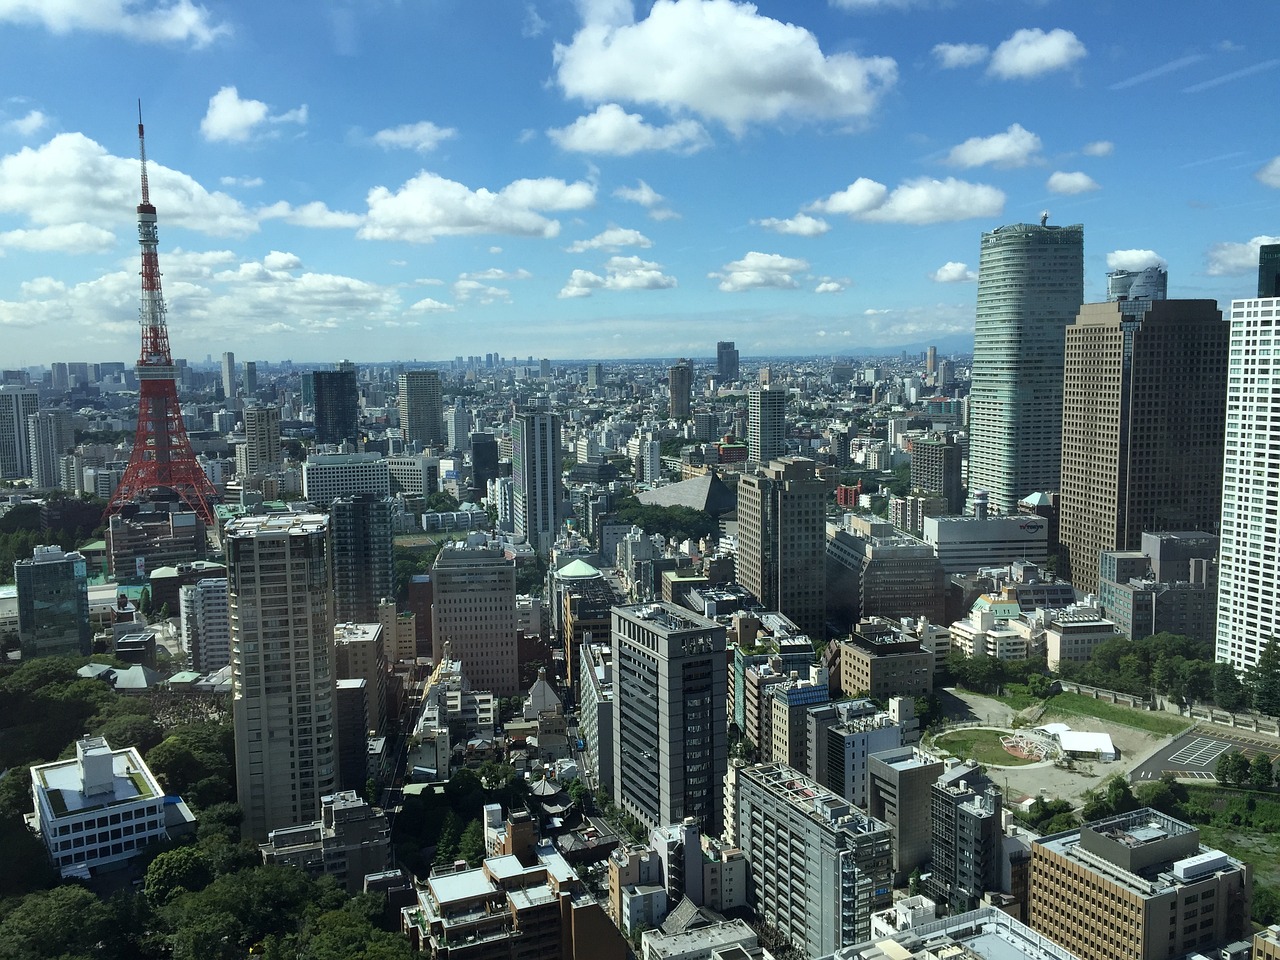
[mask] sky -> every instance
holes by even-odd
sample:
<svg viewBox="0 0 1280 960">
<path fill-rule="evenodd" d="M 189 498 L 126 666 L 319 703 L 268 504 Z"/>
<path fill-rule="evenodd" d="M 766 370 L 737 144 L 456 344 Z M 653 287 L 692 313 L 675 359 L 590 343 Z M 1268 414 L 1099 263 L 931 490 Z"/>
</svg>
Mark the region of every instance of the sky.
<svg viewBox="0 0 1280 960">
<path fill-rule="evenodd" d="M 971 343 L 980 233 L 1005 223 L 1085 224 L 1086 300 L 1104 300 L 1107 270 L 1167 263 L 1170 296 L 1227 300 L 1256 292 L 1256 246 L 1280 236 L 1280 23 L 1272 0 L 1134 2 L 1130 0 L 356 0 L 274 0 L 258 3 L 181 0 L 0 0 L 0 367 L 78 360 L 135 360 L 138 351 L 137 102 L 141 100 L 173 355 L 197 361 L 230 349 L 242 360 L 433 360 L 488 353 L 555 358 L 710 357 L 718 340 L 735 340 L 743 356 L 855 354 L 861 350 Z"/>
</svg>

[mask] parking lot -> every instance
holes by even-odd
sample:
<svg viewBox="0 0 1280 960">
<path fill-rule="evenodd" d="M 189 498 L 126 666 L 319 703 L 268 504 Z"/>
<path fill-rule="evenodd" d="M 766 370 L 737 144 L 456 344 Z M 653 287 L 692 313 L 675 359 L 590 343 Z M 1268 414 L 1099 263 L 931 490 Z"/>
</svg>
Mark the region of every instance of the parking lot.
<svg viewBox="0 0 1280 960">
<path fill-rule="evenodd" d="M 1157 779 L 1168 772 L 1182 779 L 1216 780 L 1215 771 L 1219 758 L 1228 751 L 1237 750 L 1251 758 L 1262 751 L 1273 758 L 1280 752 L 1280 744 L 1245 733 L 1241 735 L 1215 729 L 1193 728 L 1159 750 L 1133 770 L 1130 776 L 1134 783 Z"/>
</svg>

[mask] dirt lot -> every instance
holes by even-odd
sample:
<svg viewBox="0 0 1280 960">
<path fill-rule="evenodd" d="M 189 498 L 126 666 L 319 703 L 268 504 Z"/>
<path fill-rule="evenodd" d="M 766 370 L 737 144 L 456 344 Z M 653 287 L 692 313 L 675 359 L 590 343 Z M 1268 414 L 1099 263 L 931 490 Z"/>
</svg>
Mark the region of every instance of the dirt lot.
<svg viewBox="0 0 1280 960">
<path fill-rule="evenodd" d="M 1059 768 L 1050 762 L 1021 766 L 999 767 L 989 766 L 989 776 L 1006 791 L 1007 800 L 1014 803 L 1022 795 L 1033 796 L 1040 794 L 1067 799 L 1078 804 L 1086 790 L 1095 788 L 1112 775 L 1119 773 L 1125 774 L 1169 742 L 1171 738 L 1147 733 L 1139 730 L 1074 716 L 1055 717 L 1050 709 L 1039 722 L 1063 721 L 1080 730 L 1103 731 L 1109 733 L 1121 756 L 1120 761 L 1076 763 L 1073 770 Z M 956 720 L 978 722 L 995 727 L 1009 728 L 1017 712 L 1005 703 L 965 691 L 947 689 L 942 694 L 948 716 Z"/>
</svg>

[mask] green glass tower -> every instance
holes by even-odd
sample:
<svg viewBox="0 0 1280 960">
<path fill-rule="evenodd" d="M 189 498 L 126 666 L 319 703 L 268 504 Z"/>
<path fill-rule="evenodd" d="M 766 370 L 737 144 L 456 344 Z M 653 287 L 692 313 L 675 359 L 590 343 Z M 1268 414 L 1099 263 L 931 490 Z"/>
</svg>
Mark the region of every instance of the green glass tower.
<svg viewBox="0 0 1280 960">
<path fill-rule="evenodd" d="M 1055 226 L 1022 223 L 1000 227 L 982 236 L 969 419 L 970 436 L 969 503 L 977 490 L 988 490 L 991 513 L 1012 514 L 1019 500 L 1035 492 L 1058 489 L 1060 477 L 1065 332 L 1083 301 L 1083 225 Z"/>
</svg>

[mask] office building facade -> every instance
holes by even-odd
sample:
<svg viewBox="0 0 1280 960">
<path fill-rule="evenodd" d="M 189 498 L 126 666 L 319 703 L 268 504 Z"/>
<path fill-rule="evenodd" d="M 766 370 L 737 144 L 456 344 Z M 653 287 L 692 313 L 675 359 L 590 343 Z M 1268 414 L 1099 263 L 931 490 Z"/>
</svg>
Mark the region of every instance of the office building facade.
<svg viewBox="0 0 1280 960">
<path fill-rule="evenodd" d="M 764 465 L 786 453 L 786 427 L 785 416 L 787 397 L 785 390 L 762 387 L 750 389 L 747 394 L 748 406 L 747 440 L 749 461 Z"/>
<path fill-rule="evenodd" d="M 723 812 L 724 777 L 727 767 L 725 627 L 673 604 L 656 603 L 614 607 L 611 634 L 614 681 L 612 791 L 619 806 L 650 828 L 682 822 L 688 816 L 698 821 L 704 834 L 719 834 Z"/>
<path fill-rule="evenodd" d="M 224 397 L 230 400 L 236 396 L 236 370 L 234 353 L 229 351 L 222 354 L 221 363 L 221 380 Z"/>
<path fill-rule="evenodd" d="M 234 721 L 237 799 L 245 814 L 244 833 L 261 843 L 272 829 L 314 822 L 320 815 L 322 798 L 333 793 L 337 785 L 337 751 L 334 710 L 333 638 L 328 547 L 328 518 L 320 513 L 240 517 L 227 524 L 224 537 L 227 552 L 232 654 L 232 704 Z"/>
<path fill-rule="evenodd" d="M 560 416 L 552 413 L 527 411 L 516 414 L 511 424 L 513 496 L 515 534 L 526 542 L 541 556 L 548 554 L 558 530 L 561 505 L 563 497 L 561 432 Z"/>
<path fill-rule="evenodd" d="M 0 479 L 15 479 L 31 476 L 30 442 L 28 432 L 29 418 L 38 411 L 39 394 L 37 388 L 16 384 L 2 384 L 0 388 Z"/>
<path fill-rule="evenodd" d="M 191 658 L 192 668 L 202 674 L 219 670 L 230 663 L 231 655 L 228 583 L 226 576 L 204 578 L 193 584 L 179 587 L 180 632 L 182 645 Z"/>
<path fill-rule="evenodd" d="M 1000 890 L 1000 858 L 1003 844 L 1002 793 L 972 761 L 954 763 L 942 771 L 931 787 L 931 827 L 932 865 L 926 891 L 936 902 L 945 903 L 950 913 L 961 913 L 978 908 L 985 892 Z"/>
<path fill-rule="evenodd" d="M 964 451 L 952 436 L 935 434 L 912 441 L 911 449 L 910 485 L 914 492 L 936 494 L 946 499 L 946 513 L 957 514 L 962 510 L 964 503 L 961 463 Z"/>
<path fill-rule="evenodd" d="M 251 402 L 245 406 L 242 412 L 244 431 L 244 441 L 236 450 L 237 472 L 242 477 L 275 472 L 281 470 L 283 457 L 281 439 L 281 420 L 279 408 Z"/>
<path fill-rule="evenodd" d="M 85 557 L 77 552 L 65 552 L 58 546 L 36 546 L 32 558 L 15 561 L 13 569 L 17 592 L 19 641 L 24 660 L 47 656 L 88 656 L 92 649 L 92 636 L 89 615 L 87 564 Z"/>
<path fill-rule="evenodd" d="M 1096 593 L 1101 551 L 1137 549 L 1144 531 L 1213 530 L 1220 514 L 1229 330 L 1214 300 L 1139 300 L 1083 305 L 1074 323 L 1067 328 L 1063 394 L 1059 538 L 1067 574 L 1081 593 Z"/>
<path fill-rule="evenodd" d="M 685 420 L 689 419 L 693 384 L 693 365 L 691 361 L 682 358 L 669 368 L 669 384 L 670 402 L 669 413 L 672 419 Z"/>
<path fill-rule="evenodd" d="M 475 689 L 490 691 L 498 696 L 512 696 L 520 692 L 515 607 L 515 561 L 507 559 L 502 549 L 459 546 L 442 549 L 432 568 L 433 601 L 431 610 L 433 658 L 437 664 L 445 658 L 445 645 L 449 643 L 450 657 L 463 663 L 469 680 Z"/>
<path fill-rule="evenodd" d="M 332 371 L 314 371 L 311 381 L 314 400 L 315 424 L 315 439 L 318 444 L 339 444 L 345 442 L 358 443 L 360 407 L 356 365 L 352 362 L 344 360 Z"/>
<path fill-rule="evenodd" d="M 366 494 L 381 499 L 391 495 L 390 461 L 373 454 L 310 454 L 302 465 L 302 485 L 304 499 L 324 510 L 338 497 Z"/>
<path fill-rule="evenodd" d="M 1033 492 L 1058 489 L 1061 460 L 1063 334 L 1083 303 L 1083 227 L 1013 224 L 982 234 L 970 400 L 969 499 L 979 490 L 989 491 L 991 510 L 1003 514 L 1014 514 L 1019 500 Z"/>
<path fill-rule="evenodd" d="M 418 370 L 404 373 L 399 376 L 399 389 L 398 404 L 402 436 L 407 444 L 416 444 L 419 450 L 443 447 L 447 441 L 443 407 L 441 377 L 437 370 Z"/>
<path fill-rule="evenodd" d="M 62 486 L 61 459 L 75 447 L 74 433 L 70 411 L 56 408 L 36 411 L 27 418 L 30 472 L 33 488 L 40 490 L 52 490 Z"/>
<path fill-rule="evenodd" d="M 1280 244 L 1260 244 L 1259 253 L 1259 265 L 1257 294 L 1259 298 L 1280 298 Z"/>
<path fill-rule="evenodd" d="M 377 623 L 380 601 L 395 594 L 395 577 L 393 551 L 393 499 L 367 494 L 334 498 L 330 505 L 330 544 L 335 623 Z"/>
<path fill-rule="evenodd" d="M 732 382 L 739 379 L 739 354 L 734 341 L 719 341 L 717 345 L 717 378 L 723 382 Z"/>
</svg>

